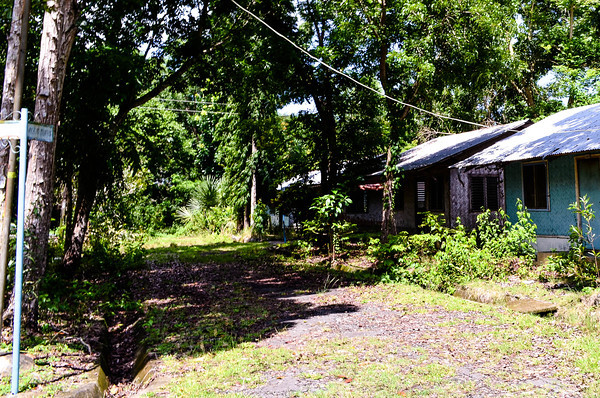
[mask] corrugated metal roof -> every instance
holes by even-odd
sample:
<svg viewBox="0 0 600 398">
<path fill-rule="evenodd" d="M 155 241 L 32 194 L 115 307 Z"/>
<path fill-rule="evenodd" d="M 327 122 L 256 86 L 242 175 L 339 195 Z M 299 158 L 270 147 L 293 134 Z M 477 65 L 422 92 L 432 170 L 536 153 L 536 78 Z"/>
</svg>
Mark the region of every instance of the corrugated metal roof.
<svg viewBox="0 0 600 398">
<path fill-rule="evenodd" d="M 472 156 L 452 166 L 460 168 L 466 167 L 543 158 L 556 155 L 600 150 L 600 103 L 587 106 L 569 109 L 559 112 L 540 121 Z"/>
<path fill-rule="evenodd" d="M 465 151 L 473 147 L 495 139 L 511 130 L 517 130 L 528 122 L 528 119 L 508 124 L 481 129 L 463 133 L 449 135 L 436 138 L 406 151 L 401 154 L 397 166 L 404 170 L 413 170 L 427 167 L 460 154 Z M 384 171 L 380 171 L 372 175 L 381 175 Z"/>
</svg>

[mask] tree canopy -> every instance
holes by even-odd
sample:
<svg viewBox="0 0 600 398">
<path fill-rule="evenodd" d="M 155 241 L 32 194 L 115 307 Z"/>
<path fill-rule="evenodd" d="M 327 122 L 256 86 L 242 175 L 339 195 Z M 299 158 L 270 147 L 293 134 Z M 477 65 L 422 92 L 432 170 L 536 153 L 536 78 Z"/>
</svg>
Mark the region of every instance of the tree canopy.
<svg viewBox="0 0 600 398">
<path fill-rule="evenodd" d="M 248 224 L 259 200 L 274 207 L 278 183 L 320 169 L 324 194 L 343 182 L 342 171 L 387 152 L 387 168 L 393 164 L 394 154 L 412 143 L 424 131 L 459 132 L 474 128 L 455 119 L 486 125 L 542 116 L 561 108 L 594 102 L 598 99 L 600 2 L 596 0 L 517 1 L 513 0 L 470 0 L 459 2 L 445 0 L 243 1 L 241 7 L 229 0 L 140 1 L 100 0 L 77 3 L 74 48 L 63 55 L 66 71 L 55 121 L 60 123 L 54 178 L 57 182 L 52 203 L 64 212 L 64 270 L 76 275 L 90 221 L 100 210 L 113 212 L 113 220 L 125 227 L 154 231 L 172 226 L 176 209 L 189 200 L 195 183 L 206 175 L 223 177 L 226 201 L 242 223 Z M 312 103 L 316 110 L 283 117 L 277 111 L 288 103 Z M 1 1 L 0 33 L 8 35 L 10 1 Z M 43 2 L 34 2 L 32 32 L 40 31 Z M 30 52 L 40 51 L 38 34 L 31 34 Z M 387 196 L 392 200 L 393 174 L 390 170 Z M 29 76 L 39 58 L 29 56 Z M 33 103 L 33 83 L 29 80 L 28 103 Z M 0 43 L 0 56 L 6 56 L 6 46 Z M 33 261 L 44 262 L 43 250 Z"/>
</svg>

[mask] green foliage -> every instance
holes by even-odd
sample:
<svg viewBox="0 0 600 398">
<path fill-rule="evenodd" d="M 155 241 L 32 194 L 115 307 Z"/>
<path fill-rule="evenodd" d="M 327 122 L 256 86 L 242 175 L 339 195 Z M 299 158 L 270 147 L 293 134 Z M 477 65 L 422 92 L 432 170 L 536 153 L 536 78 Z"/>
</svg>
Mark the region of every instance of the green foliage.
<svg viewBox="0 0 600 398">
<path fill-rule="evenodd" d="M 341 217 L 344 207 L 352 203 L 351 199 L 346 195 L 337 190 L 333 190 L 332 193 L 315 198 L 310 209 L 315 212 L 314 219 L 304 222 L 304 231 L 309 235 L 310 239 L 317 242 L 324 236 L 328 238 L 328 252 L 331 257 L 333 262 L 335 262 L 336 253 L 341 249 L 343 242 L 347 240 L 347 236 L 355 226 L 347 221 L 341 219 Z"/>
<path fill-rule="evenodd" d="M 204 211 L 197 211 L 192 214 L 188 221 L 182 227 L 177 229 L 177 235 L 195 234 L 203 232 L 207 232 L 213 234 L 230 234 L 234 232 L 236 228 L 235 215 L 233 208 L 226 206 L 216 206 Z"/>
<path fill-rule="evenodd" d="M 528 260 L 535 260 L 536 252 L 533 244 L 536 240 L 536 231 L 537 227 L 533 222 L 529 213 L 522 203 L 520 199 L 517 199 L 517 221 L 514 225 L 510 222 L 507 214 L 501 209 L 494 214 L 489 209 L 478 215 L 477 220 L 477 229 L 480 245 L 500 259 L 520 258 Z"/>
<path fill-rule="evenodd" d="M 187 223 L 194 222 L 194 218 L 198 216 L 201 212 L 209 211 L 213 208 L 221 204 L 221 196 L 220 192 L 221 180 L 211 175 L 206 175 L 198 183 L 195 190 L 192 194 L 191 198 L 186 206 L 181 207 L 177 210 L 176 217 L 181 221 L 187 224 Z"/>
<path fill-rule="evenodd" d="M 382 280 L 387 282 L 398 281 L 417 284 L 430 289 L 453 293 L 455 286 L 472 279 L 481 278 L 489 279 L 501 273 L 501 266 L 487 250 L 478 249 L 475 232 L 468 233 L 460 223 L 457 228 L 451 229 L 443 225 L 443 219 L 439 216 L 427 212 L 422 226 L 429 231 L 426 233 L 411 235 L 405 232 L 391 237 L 387 243 L 381 244 L 378 239 L 372 240 L 371 244 L 370 253 L 376 257 L 384 274 Z"/>
<path fill-rule="evenodd" d="M 497 219 L 488 210 L 478 217 L 478 229 L 468 233 L 458 220 L 458 226 L 453 229 L 446 227 L 442 216 L 426 213 L 421 227 L 426 231 L 420 234 L 410 235 L 406 232 L 390 237 L 388 243 L 381 243 L 377 238 L 371 241 L 369 251 L 376 259 L 383 274 L 382 281 L 398 281 L 418 284 L 429 289 L 451 292 L 458 285 L 474 279 L 491 279 L 505 275 L 509 267 L 531 262 L 535 253 L 531 244 L 534 240 L 536 226 L 532 223 L 529 215 L 519 203 L 518 222 L 512 226 L 504 212 L 499 212 Z"/>
<path fill-rule="evenodd" d="M 213 234 L 223 234 L 232 233 L 235 229 L 235 213 L 232 207 L 223 205 L 223 197 L 221 193 L 222 184 L 221 180 L 209 175 L 202 178 L 193 193 L 191 198 L 186 206 L 181 207 L 177 210 L 176 217 L 183 222 L 184 226 L 178 230 L 178 234 L 195 234 L 201 232 L 207 232 Z"/>
<path fill-rule="evenodd" d="M 598 262 L 600 255 L 600 251 L 596 250 L 594 243 L 596 236 L 592 226 L 592 222 L 596 216 L 589 199 L 587 195 L 580 197 L 578 202 L 573 203 L 568 207 L 572 212 L 578 216 L 581 221 L 582 226 L 574 225 L 570 226 L 570 239 L 569 237 L 570 248 L 569 252 L 565 254 L 551 256 L 546 264 L 549 270 L 568 277 L 572 278 L 575 282 L 586 285 L 591 284 L 598 286 L 600 279 L 600 274 Z"/>
<path fill-rule="evenodd" d="M 120 272 L 130 269 L 134 269 L 143 266 L 143 262 L 145 251 L 143 247 L 147 237 L 141 233 L 116 227 L 111 220 L 97 215 L 92 220 L 89 227 L 87 243 L 84 247 L 82 259 L 82 272 L 86 273 L 105 272 Z"/>
<path fill-rule="evenodd" d="M 266 232 L 269 225 L 269 214 L 268 207 L 263 203 L 259 201 L 256 206 L 254 210 L 253 217 L 252 217 L 254 223 L 252 227 L 253 229 L 253 233 L 257 235 L 258 237 L 262 237 Z"/>
</svg>

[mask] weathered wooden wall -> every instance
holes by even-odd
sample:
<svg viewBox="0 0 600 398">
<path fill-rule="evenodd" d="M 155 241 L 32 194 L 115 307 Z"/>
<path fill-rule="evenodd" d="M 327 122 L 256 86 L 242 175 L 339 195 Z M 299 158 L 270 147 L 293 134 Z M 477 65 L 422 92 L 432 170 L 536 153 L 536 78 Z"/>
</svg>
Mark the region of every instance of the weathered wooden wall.
<svg viewBox="0 0 600 398">
<path fill-rule="evenodd" d="M 471 187 L 469 186 L 470 182 L 470 176 L 498 176 L 498 199 L 499 205 L 502 209 L 506 209 L 505 191 L 504 184 L 504 171 L 502 167 L 493 165 L 474 168 L 469 170 L 450 169 L 450 187 L 449 191 L 452 205 L 450 208 L 450 222 L 453 227 L 457 225 L 457 217 L 460 217 L 461 223 L 468 229 L 472 229 L 476 227 L 476 217 L 482 212 L 476 211 L 471 211 L 470 198 Z"/>
</svg>

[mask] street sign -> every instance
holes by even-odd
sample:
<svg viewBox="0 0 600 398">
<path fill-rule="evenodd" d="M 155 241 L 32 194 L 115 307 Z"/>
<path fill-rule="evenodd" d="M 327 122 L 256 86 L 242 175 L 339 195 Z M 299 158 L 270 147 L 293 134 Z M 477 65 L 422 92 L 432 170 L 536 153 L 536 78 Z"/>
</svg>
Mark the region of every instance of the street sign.
<svg viewBox="0 0 600 398">
<path fill-rule="evenodd" d="M 47 142 L 53 142 L 53 125 L 44 125 L 40 124 L 28 123 L 27 128 L 27 137 L 30 141 L 32 139 Z"/>
<path fill-rule="evenodd" d="M 19 386 L 20 354 L 21 319 L 23 284 L 24 233 L 24 219 L 25 195 L 27 164 L 27 140 L 31 139 L 49 142 L 53 142 L 53 126 L 49 125 L 33 124 L 28 124 L 28 110 L 24 108 L 21 111 L 21 121 L 0 121 L 0 139 L 20 139 L 19 152 L 19 182 L 17 214 L 17 234 L 15 266 L 14 295 L 14 317 L 13 340 L 11 390 L 12 394 L 17 394 Z"/>
<path fill-rule="evenodd" d="M 0 139 L 20 139 L 22 131 L 24 126 L 24 122 L 20 121 L 0 121 Z"/>
</svg>

